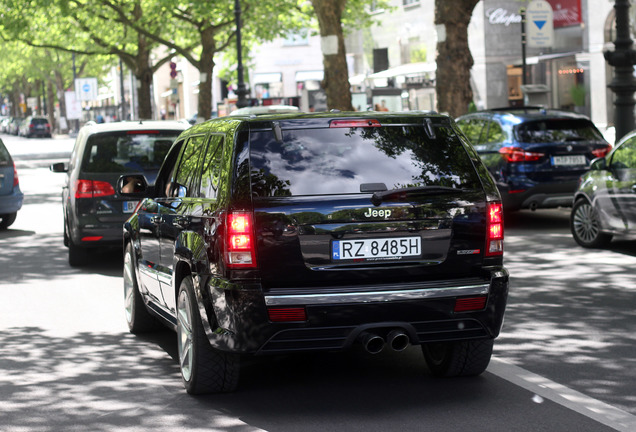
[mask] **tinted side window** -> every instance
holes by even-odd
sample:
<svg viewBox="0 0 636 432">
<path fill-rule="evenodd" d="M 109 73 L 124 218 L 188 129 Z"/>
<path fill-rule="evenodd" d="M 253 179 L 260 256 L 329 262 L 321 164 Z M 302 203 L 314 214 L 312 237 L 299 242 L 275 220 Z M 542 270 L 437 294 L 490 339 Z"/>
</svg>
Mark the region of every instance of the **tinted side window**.
<svg viewBox="0 0 636 432">
<path fill-rule="evenodd" d="M 616 149 L 613 154 L 610 166 L 614 169 L 636 169 L 636 136 L 628 141 L 624 142 L 621 146 Z"/>
<path fill-rule="evenodd" d="M 203 163 L 200 190 L 200 196 L 206 198 L 216 198 L 219 184 L 220 168 L 223 152 L 224 137 L 221 135 L 212 135 L 209 140 Z"/>
<path fill-rule="evenodd" d="M 198 188 L 198 175 L 200 171 L 199 161 L 204 149 L 205 136 L 201 135 L 190 138 L 186 144 L 180 159 L 177 170 L 174 176 L 171 188 L 170 195 L 179 197 L 188 196 L 193 196 L 193 192 Z"/>
</svg>

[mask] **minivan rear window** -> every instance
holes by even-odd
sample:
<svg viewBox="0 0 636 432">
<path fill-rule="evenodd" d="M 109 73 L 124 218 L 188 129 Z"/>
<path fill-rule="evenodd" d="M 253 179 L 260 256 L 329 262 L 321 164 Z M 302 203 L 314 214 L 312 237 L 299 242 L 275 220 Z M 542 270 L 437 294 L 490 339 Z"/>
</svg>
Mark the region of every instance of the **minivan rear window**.
<svg viewBox="0 0 636 432">
<path fill-rule="evenodd" d="M 259 196 L 292 196 L 326 194 L 343 194 L 360 193 L 361 184 L 384 183 L 388 189 L 424 186 L 439 186 L 474 189 L 481 188 L 478 176 L 461 142 L 450 127 L 435 127 L 433 137 L 428 136 L 424 127 L 419 125 L 360 128 L 342 128 L 283 130 L 282 140 L 277 140 L 272 130 L 252 131 L 250 139 L 250 149 L 252 194 Z"/>
<path fill-rule="evenodd" d="M 146 131 L 138 134 L 133 132 L 121 131 L 95 134 L 90 136 L 87 141 L 82 164 L 82 171 L 89 173 L 117 173 L 134 172 L 138 173 L 157 172 L 174 141 L 181 131 Z"/>
<path fill-rule="evenodd" d="M 532 121 L 525 122 L 516 126 L 515 131 L 518 141 L 528 143 L 543 143 L 573 141 L 596 141 L 603 140 L 602 135 L 591 122 L 583 119 L 544 119 L 546 120 Z"/>
</svg>

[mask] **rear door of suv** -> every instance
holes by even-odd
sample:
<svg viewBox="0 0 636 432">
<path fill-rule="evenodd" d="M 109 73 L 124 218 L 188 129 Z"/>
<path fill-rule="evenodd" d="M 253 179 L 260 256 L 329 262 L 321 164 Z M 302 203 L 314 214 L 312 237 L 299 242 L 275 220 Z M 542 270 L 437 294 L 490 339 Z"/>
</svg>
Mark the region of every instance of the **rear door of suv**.
<svg viewBox="0 0 636 432">
<path fill-rule="evenodd" d="M 486 254 L 486 211 L 488 204 L 482 181 L 490 181 L 479 176 L 467 151 L 447 119 L 442 117 L 403 116 L 377 119 L 327 120 L 312 125 L 301 121 L 254 125 L 250 135 L 251 184 L 258 241 L 257 258 L 265 290 L 308 289 L 322 292 L 326 289 L 353 290 L 360 285 L 384 287 L 391 283 L 397 287 L 429 281 L 439 286 L 474 282 L 482 277 L 479 272 Z"/>
</svg>

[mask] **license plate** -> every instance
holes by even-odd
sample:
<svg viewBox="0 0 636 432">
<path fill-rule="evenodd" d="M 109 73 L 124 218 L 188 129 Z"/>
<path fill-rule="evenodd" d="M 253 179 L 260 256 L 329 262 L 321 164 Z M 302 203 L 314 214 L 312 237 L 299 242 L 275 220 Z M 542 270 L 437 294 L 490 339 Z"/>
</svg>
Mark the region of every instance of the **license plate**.
<svg viewBox="0 0 636 432">
<path fill-rule="evenodd" d="M 421 255 L 421 237 L 395 237 L 393 238 L 371 239 L 347 240 L 334 240 L 332 243 L 332 260 L 336 261 L 341 260 L 359 260 L 400 259 L 406 257 L 415 257 Z"/>
<path fill-rule="evenodd" d="M 135 209 L 138 203 L 138 201 L 124 201 L 123 204 L 123 213 L 132 213 Z"/>
<path fill-rule="evenodd" d="M 586 157 L 583 155 L 569 155 L 565 156 L 552 156 L 552 166 L 569 166 L 582 165 L 586 165 L 587 163 Z"/>
</svg>

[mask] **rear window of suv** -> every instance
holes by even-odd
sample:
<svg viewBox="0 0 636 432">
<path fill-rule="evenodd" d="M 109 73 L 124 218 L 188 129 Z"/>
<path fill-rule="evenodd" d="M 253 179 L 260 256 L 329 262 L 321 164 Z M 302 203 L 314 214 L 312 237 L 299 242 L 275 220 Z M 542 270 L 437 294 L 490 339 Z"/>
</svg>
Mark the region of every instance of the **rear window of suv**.
<svg viewBox="0 0 636 432">
<path fill-rule="evenodd" d="M 591 122 L 581 119 L 547 119 L 538 121 L 530 121 L 520 124 L 515 127 L 515 132 L 518 141 L 529 143 L 543 143 L 573 141 L 598 141 L 604 139 L 598 130 Z"/>
<path fill-rule="evenodd" d="M 45 118 L 32 118 L 30 123 L 32 124 L 39 125 L 43 125 L 48 124 L 48 120 Z"/>
<path fill-rule="evenodd" d="M 480 189 L 481 185 L 472 163 L 459 139 L 450 127 L 434 127 L 434 136 L 429 137 L 422 125 L 376 127 L 282 130 L 282 140 L 277 140 L 272 130 L 252 131 L 250 140 L 252 193 L 258 196 L 292 196 L 326 194 L 343 194 L 360 193 L 361 184 L 384 183 L 388 189 L 424 186 L 441 186 L 457 188 Z"/>
<path fill-rule="evenodd" d="M 133 172 L 138 173 L 157 172 L 174 141 L 181 131 L 157 131 L 147 132 L 123 131 L 94 134 L 88 137 L 82 162 L 82 171 L 86 173 L 118 173 Z"/>
<path fill-rule="evenodd" d="M 10 155 L 8 151 L 2 142 L 0 142 L 0 166 L 7 166 L 11 165 L 11 159 Z"/>
</svg>

